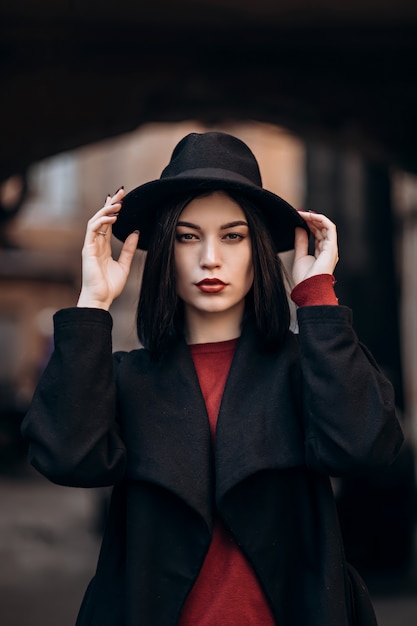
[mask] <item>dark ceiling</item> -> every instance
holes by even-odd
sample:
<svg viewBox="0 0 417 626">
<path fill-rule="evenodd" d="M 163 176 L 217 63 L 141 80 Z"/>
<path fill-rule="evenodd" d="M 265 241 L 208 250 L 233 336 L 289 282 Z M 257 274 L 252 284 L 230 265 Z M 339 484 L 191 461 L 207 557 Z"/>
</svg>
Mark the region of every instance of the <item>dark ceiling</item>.
<svg viewBox="0 0 417 626">
<path fill-rule="evenodd" d="M 1 113 L 0 118 L 0 180 L 24 169 L 35 160 L 133 129 L 145 122 L 199 119 L 209 124 L 232 119 L 254 119 L 282 124 L 306 138 L 317 138 L 338 144 L 355 146 L 368 156 L 417 172 L 417 3 L 389 0 L 315 0 L 205 0 L 154 0 L 150 4 L 123 0 L 107 5 L 99 1 L 57 3 L 50 0 L 16 0 L 0 10 Z"/>
</svg>

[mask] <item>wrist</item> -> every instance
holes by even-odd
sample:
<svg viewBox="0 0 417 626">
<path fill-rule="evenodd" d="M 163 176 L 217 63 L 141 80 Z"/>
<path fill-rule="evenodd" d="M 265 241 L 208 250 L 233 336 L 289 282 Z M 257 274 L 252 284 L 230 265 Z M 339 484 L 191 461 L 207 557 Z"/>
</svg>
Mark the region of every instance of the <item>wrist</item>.
<svg viewBox="0 0 417 626">
<path fill-rule="evenodd" d="M 111 300 L 103 301 L 95 298 L 90 295 L 85 293 L 81 290 L 76 307 L 81 308 L 91 308 L 100 309 L 108 311 L 110 307 L 112 302 Z"/>
</svg>

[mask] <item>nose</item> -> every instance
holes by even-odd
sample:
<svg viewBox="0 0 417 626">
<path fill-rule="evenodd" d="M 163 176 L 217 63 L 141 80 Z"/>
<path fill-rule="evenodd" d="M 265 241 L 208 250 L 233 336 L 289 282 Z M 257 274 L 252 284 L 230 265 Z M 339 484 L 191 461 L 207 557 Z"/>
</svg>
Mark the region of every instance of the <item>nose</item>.
<svg viewBox="0 0 417 626">
<path fill-rule="evenodd" d="M 214 269 L 221 266 L 221 259 L 220 242 L 214 238 L 206 238 L 203 243 L 201 248 L 200 267 L 208 269 Z"/>
</svg>

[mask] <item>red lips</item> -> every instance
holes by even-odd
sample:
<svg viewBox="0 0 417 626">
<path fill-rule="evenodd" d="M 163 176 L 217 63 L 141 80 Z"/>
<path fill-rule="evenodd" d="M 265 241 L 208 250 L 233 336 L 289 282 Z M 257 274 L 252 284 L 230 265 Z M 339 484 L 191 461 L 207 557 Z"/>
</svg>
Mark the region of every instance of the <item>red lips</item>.
<svg viewBox="0 0 417 626">
<path fill-rule="evenodd" d="M 218 293 L 224 289 L 228 285 L 219 279 L 215 278 L 206 278 L 195 284 L 202 291 L 206 293 Z"/>
</svg>

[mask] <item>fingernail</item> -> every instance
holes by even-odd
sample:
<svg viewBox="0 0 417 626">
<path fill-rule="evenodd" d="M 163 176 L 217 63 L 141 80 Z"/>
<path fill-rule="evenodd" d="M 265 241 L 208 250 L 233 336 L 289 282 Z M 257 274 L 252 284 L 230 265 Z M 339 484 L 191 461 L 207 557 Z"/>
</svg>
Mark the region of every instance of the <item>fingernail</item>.
<svg viewBox="0 0 417 626">
<path fill-rule="evenodd" d="M 119 187 L 116 191 L 114 195 L 115 195 L 122 189 L 124 189 L 124 186 L 123 185 Z"/>
<path fill-rule="evenodd" d="M 135 230 L 134 233 L 138 235 L 140 234 L 140 231 L 139 230 Z"/>
</svg>

